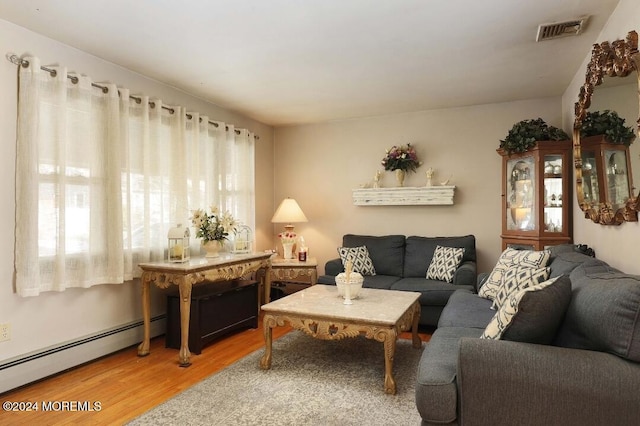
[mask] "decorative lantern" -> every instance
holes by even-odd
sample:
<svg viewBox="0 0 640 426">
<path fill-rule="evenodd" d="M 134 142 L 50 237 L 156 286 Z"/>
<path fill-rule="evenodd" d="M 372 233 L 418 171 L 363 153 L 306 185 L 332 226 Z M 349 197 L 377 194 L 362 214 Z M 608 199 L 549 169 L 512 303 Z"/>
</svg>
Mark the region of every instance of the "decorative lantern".
<svg viewBox="0 0 640 426">
<path fill-rule="evenodd" d="M 234 245 L 233 253 L 252 253 L 253 235 L 251 228 L 245 225 L 240 225 L 237 229 L 235 234 Z"/>
<path fill-rule="evenodd" d="M 170 229 L 168 233 L 168 262 L 187 262 L 190 258 L 190 232 L 188 227 L 184 228 L 179 224 L 175 227 Z"/>
</svg>

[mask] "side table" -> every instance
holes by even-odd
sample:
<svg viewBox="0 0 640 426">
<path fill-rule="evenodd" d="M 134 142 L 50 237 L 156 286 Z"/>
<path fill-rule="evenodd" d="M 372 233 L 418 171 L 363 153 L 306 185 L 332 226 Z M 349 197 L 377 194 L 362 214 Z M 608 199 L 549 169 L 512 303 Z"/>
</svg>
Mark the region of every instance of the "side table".
<svg viewBox="0 0 640 426">
<path fill-rule="evenodd" d="M 272 288 L 277 287 L 279 282 L 285 284 L 286 293 L 290 293 L 317 284 L 317 262 L 316 258 L 308 257 L 306 261 L 299 261 L 296 259 L 272 258 L 271 277 Z M 276 285 L 272 285 L 275 281 Z"/>
</svg>

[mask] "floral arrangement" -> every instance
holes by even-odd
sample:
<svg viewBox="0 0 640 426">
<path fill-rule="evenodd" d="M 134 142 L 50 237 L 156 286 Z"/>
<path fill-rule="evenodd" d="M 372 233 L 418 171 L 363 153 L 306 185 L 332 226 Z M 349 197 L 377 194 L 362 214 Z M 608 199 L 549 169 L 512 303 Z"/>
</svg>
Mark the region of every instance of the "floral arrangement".
<svg viewBox="0 0 640 426">
<path fill-rule="evenodd" d="M 401 170 L 415 172 L 418 167 L 423 163 L 418 160 L 415 148 L 409 143 L 404 147 L 393 146 L 390 150 L 386 150 L 386 154 L 381 163 L 385 169 L 391 171 L 400 169 Z"/>
<path fill-rule="evenodd" d="M 196 230 L 196 237 L 202 238 L 204 242 L 213 241 L 217 241 L 221 243 L 225 240 L 231 232 L 235 232 L 238 225 L 237 221 L 233 217 L 228 211 L 220 214 L 217 207 L 212 206 L 208 215 L 204 210 L 200 209 L 192 211 L 191 221 Z"/>
<path fill-rule="evenodd" d="M 278 236 L 280 239 L 282 244 L 291 244 L 296 242 L 297 235 L 295 232 L 291 231 L 284 231 L 286 232 L 279 233 Z"/>
</svg>

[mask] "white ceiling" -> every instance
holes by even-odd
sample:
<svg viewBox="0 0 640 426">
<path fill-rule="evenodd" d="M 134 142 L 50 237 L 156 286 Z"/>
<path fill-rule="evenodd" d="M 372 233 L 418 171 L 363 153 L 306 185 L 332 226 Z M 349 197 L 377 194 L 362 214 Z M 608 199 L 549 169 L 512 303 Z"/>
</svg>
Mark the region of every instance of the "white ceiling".
<svg viewBox="0 0 640 426">
<path fill-rule="evenodd" d="M 271 125 L 286 125 L 562 95 L 619 0 L 233 0 L 0 0 L 0 18 L 24 27 L 173 86 L 211 102 Z M 584 34 L 536 43 L 537 25 L 578 18 L 590 15 Z M 57 60 L 40 56 L 44 62 Z"/>
</svg>

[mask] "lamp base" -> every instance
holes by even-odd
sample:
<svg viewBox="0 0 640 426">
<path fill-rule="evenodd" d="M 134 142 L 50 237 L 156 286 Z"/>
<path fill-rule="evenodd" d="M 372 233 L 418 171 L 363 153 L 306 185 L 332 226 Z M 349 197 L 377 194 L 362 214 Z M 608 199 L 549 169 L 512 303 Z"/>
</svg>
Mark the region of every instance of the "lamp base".
<svg viewBox="0 0 640 426">
<path fill-rule="evenodd" d="M 295 244 L 293 243 L 284 243 L 282 244 L 283 248 L 283 258 L 286 259 L 293 259 L 293 252 Z"/>
</svg>

